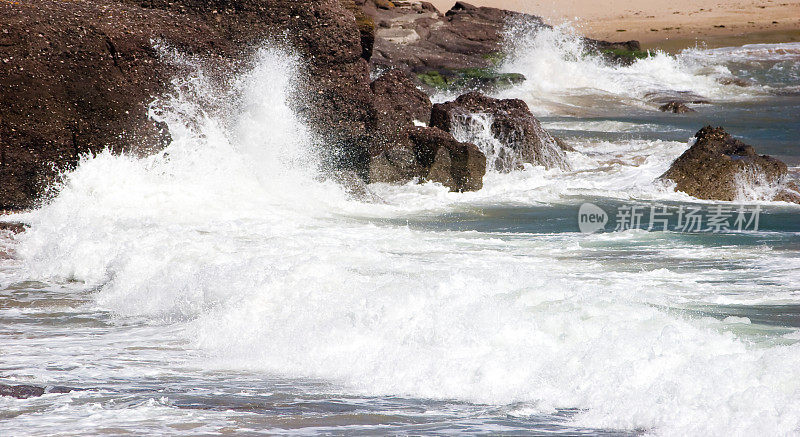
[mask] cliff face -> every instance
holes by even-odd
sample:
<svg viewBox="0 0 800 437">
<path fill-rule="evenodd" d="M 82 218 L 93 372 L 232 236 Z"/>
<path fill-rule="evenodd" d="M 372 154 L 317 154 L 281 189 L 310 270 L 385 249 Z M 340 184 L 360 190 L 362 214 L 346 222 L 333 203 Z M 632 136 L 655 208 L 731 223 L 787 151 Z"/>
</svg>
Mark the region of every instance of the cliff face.
<svg viewBox="0 0 800 437">
<path fill-rule="evenodd" d="M 0 211 L 32 207 L 38 194 L 54 178 L 54 170 L 74 166 L 80 154 L 109 149 L 145 153 L 169 141 L 168 131 L 147 119 L 147 104 L 166 90 L 177 68 L 162 61 L 153 46 L 159 40 L 187 54 L 197 55 L 230 66 L 266 37 L 286 38 L 306 58 L 305 98 L 297 99 L 299 113 L 303 114 L 320 136 L 343 150 L 354 147 L 355 139 L 364 135 L 371 116 L 368 69 L 361 44 L 361 36 L 352 12 L 337 0 L 243 0 L 227 1 L 95 0 L 91 2 L 67 2 L 56 0 L 34 0 L 0 3 Z"/>
</svg>

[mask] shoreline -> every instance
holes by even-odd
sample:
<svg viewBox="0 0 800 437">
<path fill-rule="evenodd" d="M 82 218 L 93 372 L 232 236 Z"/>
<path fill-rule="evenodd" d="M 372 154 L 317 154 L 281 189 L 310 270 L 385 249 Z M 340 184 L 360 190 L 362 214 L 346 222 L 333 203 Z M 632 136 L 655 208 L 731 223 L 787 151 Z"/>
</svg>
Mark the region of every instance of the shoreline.
<svg viewBox="0 0 800 437">
<path fill-rule="evenodd" d="M 653 41 L 640 41 L 643 49 L 660 50 L 669 53 L 677 53 L 685 49 L 695 47 L 700 47 L 710 49 L 725 47 L 737 47 L 752 44 L 772 44 L 781 43 L 800 42 L 800 29 L 794 29 L 790 30 L 778 30 L 730 34 L 707 35 L 702 37 L 692 36 L 669 38 Z"/>
<path fill-rule="evenodd" d="M 721 0 L 709 7 L 707 3 L 697 0 L 656 0 L 647 4 L 630 0 L 617 0 L 613 2 L 599 2 L 587 0 L 550 1 L 512 0 L 470 0 L 469 4 L 502 8 L 541 16 L 546 23 L 553 25 L 569 23 L 582 35 L 596 39 L 614 41 L 638 40 L 644 48 L 676 52 L 689 47 L 704 46 L 711 48 L 758 43 L 800 42 L 800 2 L 775 3 L 767 0 Z M 433 0 L 433 5 L 445 12 L 455 3 L 451 0 Z"/>
</svg>

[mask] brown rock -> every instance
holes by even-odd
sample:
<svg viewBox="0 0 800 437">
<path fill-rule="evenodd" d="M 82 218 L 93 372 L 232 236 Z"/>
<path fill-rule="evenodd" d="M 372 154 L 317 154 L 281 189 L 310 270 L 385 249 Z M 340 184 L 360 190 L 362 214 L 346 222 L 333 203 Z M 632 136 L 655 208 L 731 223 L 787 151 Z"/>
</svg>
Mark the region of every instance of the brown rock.
<svg viewBox="0 0 800 437">
<path fill-rule="evenodd" d="M 800 204 L 800 185 L 794 182 L 788 182 L 778 193 L 773 200 Z"/>
<path fill-rule="evenodd" d="M 423 76 L 421 81 L 434 89 L 445 86 L 468 89 L 493 88 L 526 79 L 522 74 L 498 74 L 495 67 L 502 60 L 507 47 L 507 36 L 513 41 L 529 32 L 549 27 L 537 16 L 488 7 L 477 7 L 465 2 L 458 2 L 444 15 L 428 2 L 418 1 L 395 2 L 394 7 L 377 7 L 375 0 L 362 0 L 365 13 L 371 16 L 378 25 L 375 34 L 375 48 L 371 62 L 374 67 L 404 69 Z M 587 46 L 603 53 L 610 51 L 636 52 L 640 50 L 639 42 L 633 41 L 616 43 L 587 39 Z M 619 55 L 620 60 L 627 62 L 631 58 Z"/>
<path fill-rule="evenodd" d="M 38 397 L 50 393 L 68 393 L 75 390 L 67 387 L 53 386 L 44 387 L 29 385 L 9 385 L 0 383 L 0 396 L 7 396 L 21 399 L 25 399 L 33 397 Z"/>
<path fill-rule="evenodd" d="M 372 17 L 366 14 L 363 9 L 363 1 L 357 2 L 353 0 L 341 0 L 342 4 L 355 16 L 356 22 L 361 36 L 362 58 L 369 61 L 372 55 L 375 37 L 375 23 Z"/>
<path fill-rule="evenodd" d="M 476 114 L 484 114 L 490 117 L 492 137 L 499 143 L 501 150 L 486 151 L 494 161 L 489 164 L 499 171 L 510 171 L 521 167 L 522 163 L 530 163 L 536 165 L 542 165 L 548 168 L 569 168 L 564 152 L 557 139 L 547 132 L 530 112 L 525 102 L 517 99 L 498 100 L 479 93 L 469 93 L 458 97 L 455 101 L 434 105 L 431 117 L 431 126 L 453 133 L 458 131 L 468 132 Z M 487 144 L 485 150 L 496 146 L 492 144 Z"/>
<path fill-rule="evenodd" d="M 395 144 L 385 150 L 380 151 L 370 157 L 369 166 L 368 179 L 370 183 L 380 182 L 389 183 L 402 183 L 407 182 L 419 176 L 424 173 L 417 160 L 412 147 L 408 140 L 407 132 L 403 132 L 403 137 L 399 138 Z"/>
<path fill-rule="evenodd" d="M 10 232 L 14 234 L 18 234 L 23 232 L 27 229 L 27 225 L 23 223 L 17 222 L 4 222 L 0 221 L 0 231 L 6 231 Z"/>
<path fill-rule="evenodd" d="M 734 77 L 724 77 L 717 79 L 717 82 L 723 85 L 732 85 L 742 87 L 748 87 L 753 85 L 754 83 L 748 80 L 740 78 Z"/>
<path fill-rule="evenodd" d="M 415 82 L 406 72 L 399 70 L 390 70 L 382 75 L 371 84 L 371 88 L 374 94 L 374 102 L 376 113 L 376 127 L 384 125 L 391 125 L 395 128 L 413 125 L 414 120 L 429 124 L 432 104 L 427 94 L 417 88 Z"/>
<path fill-rule="evenodd" d="M 444 16 L 429 3 L 416 1 L 403 2 L 403 6 L 387 9 L 374 8 L 368 0 L 364 7 L 366 13 L 372 16 L 376 23 L 382 23 L 376 31 L 375 52 L 371 62 L 377 67 L 405 69 L 418 73 L 436 71 L 446 75 L 468 68 L 492 68 L 498 53 L 503 51 L 504 30 L 509 20 L 517 20 L 537 26 L 545 26 L 539 17 L 488 7 L 477 7 L 459 1 Z"/>
<path fill-rule="evenodd" d="M 437 128 L 416 127 L 409 132 L 409 137 L 412 143 L 417 160 L 422 168 L 426 170 L 421 175 L 424 179 L 441 183 L 454 191 L 474 191 L 482 189 L 482 179 L 486 171 L 486 157 L 475 144 L 458 142 L 449 134 Z"/>
<path fill-rule="evenodd" d="M 756 175 L 757 177 L 747 179 L 752 184 L 765 184 L 771 187 L 779 187 L 787 173 L 787 166 L 782 162 L 766 155 L 757 155 L 753 147 L 734 138 L 721 127 L 715 128 L 708 126 L 700 130 L 695 136 L 696 142 L 690 148 L 674 161 L 669 169 L 661 178 L 673 181 L 677 184 L 676 189 L 697 198 L 730 201 L 735 200 L 738 191 L 737 177 Z"/>
<path fill-rule="evenodd" d="M 415 127 L 406 130 L 402 139 L 390 149 L 379 153 L 371 158 L 369 166 L 369 182 L 403 183 L 415 179 L 438 182 L 454 191 L 474 191 L 482 188 L 482 180 L 486 170 L 486 157 L 475 144 L 458 142 L 452 135 L 437 128 Z"/>
<path fill-rule="evenodd" d="M 427 95 L 418 89 L 408 74 L 400 70 L 389 70 L 371 84 L 374 95 L 374 122 L 370 127 L 370 140 L 368 146 L 370 157 L 368 176 L 369 182 L 405 182 L 420 176 L 420 169 L 413 152 L 413 148 L 409 141 L 408 131 L 414 127 L 414 121 L 420 121 L 427 124 L 430 118 L 431 102 Z"/>
<path fill-rule="evenodd" d="M 672 101 L 665 104 L 658 108 L 663 112 L 671 112 L 677 114 L 696 112 L 695 110 L 689 107 L 683 102 Z"/>
<path fill-rule="evenodd" d="M 673 103 L 676 104 L 682 103 L 683 104 L 707 104 L 711 103 L 708 99 L 695 93 L 688 91 L 660 90 L 646 93 L 643 97 L 648 101 L 661 105 Z"/>
<path fill-rule="evenodd" d="M 639 41 L 633 40 L 621 42 L 614 42 L 584 38 L 585 43 L 588 48 L 593 50 L 599 54 L 608 61 L 624 66 L 630 66 L 639 59 L 634 55 L 642 52 Z"/>
<path fill-rule="evenodd" d="M 377 7 L 381 9 L 391 9 L 395 8 L 395 6 L 391 1 L 387 0 L 372 0 L 376 7 Z"/>
</svg>

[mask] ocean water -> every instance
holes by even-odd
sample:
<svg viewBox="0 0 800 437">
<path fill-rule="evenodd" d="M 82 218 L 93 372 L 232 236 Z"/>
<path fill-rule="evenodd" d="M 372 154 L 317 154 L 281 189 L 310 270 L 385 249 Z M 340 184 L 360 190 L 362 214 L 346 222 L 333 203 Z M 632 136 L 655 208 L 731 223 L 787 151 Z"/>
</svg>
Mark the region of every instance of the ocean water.
<svg viewBox="0 0 800 437">
<path fill-rule="evenodd" d="M 796 176 L 800 162 L 800 44 L 786 44 L 688 50 L 676 56 L 656 54 L 629 67 L 615 67 L 587 54 L 567 29 L 518 36 L 515 52 L 502 68 L 523 72 L 530 80 L 498 95 L 524 99 L 549 130 L 574 146 L 565 167 L 530 167 L 511 173 L 488 172 L 481 192 L 451 193 L 438 184 L 370 185 L 370 201 L 354 198 L 320 172 L 308 131 L 291 109 L 294 72 L 302 61 L 278 47 L 265 47 L 254 59 L 252 69 L 223 86 L 203 75 L 202 61 L 164 52 L 197 72 L 175 80 L 175 94 L 153 103 L 152 116 L 168 123 L 175 141 L 163 152 L 145 158 L 104 153 L 84 159 L 39 209 L 3 218 L 30 224 L 26 233 L 0 235 L 0 379 L 1 383 L 72 387 L 75 391 L 27 399 L 0 398 L 0 435 L 238 434 L 357 435 L 391 434 L 636 435 L 794 435 L 800 428 L 800 206 L 768 201 L 772 189 L 742 183 L 738 202 L 701 202 L 656 181 L 704 124 L 724 125 L 734 135 L 787 162 Z M 759 210 L 759 228 L 739 232 L 614 229 L 616 210 L 683 207 L 707 210 L 718 208 Z M 696 93 L 713 102 L 683 116 L 659 113 L 647 95 L 679 91 Z M 589 201 L 612 216 L 606 233 L 579 233 L 578 209 Z M 718 78 L 748 79 L 750 86 L 722 85 Z"/>
</svg>

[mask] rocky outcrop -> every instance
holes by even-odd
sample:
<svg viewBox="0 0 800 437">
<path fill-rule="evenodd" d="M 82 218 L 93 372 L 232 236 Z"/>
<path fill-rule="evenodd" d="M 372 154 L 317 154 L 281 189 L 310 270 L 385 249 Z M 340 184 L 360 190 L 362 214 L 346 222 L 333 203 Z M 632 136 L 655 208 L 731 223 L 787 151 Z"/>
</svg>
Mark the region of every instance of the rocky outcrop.
<svg viewBox="0 0 800 437">
<path fill-rule="evenodd" d="M 148 10 L 130 4 L 94 2 L 31 1 L 0 3 L 0 133 L 0 210 L 30 207 L 34 198 L 53 177 L 52 165 L 61 168 L 75 163 L 81 153 L 94 153 L 106 147 L 131 149 L 156 146 L 169 138 L 162 128 L 147 121 L 146 103 L 163 90 L 173 71 L 162 66 L 150 40 L 158 35 L 178 46 L 193 47 L 196 52 L 207 52 L 213 49 L 211 37 L 193 41 L 191 34 L 214 33 L 199 20 L 173 16 L 163 11 Z M 220 38 L 216 43 L 231 45 Z"/>
<path fill-rule="evenodd" d="M 495 71 L 496 64 L 502 59 L 504 30 L 509 20 L 520 20 L 532 25 L 544 25 L 539 17 L 487 7 L 476 7 L 464 2 L 456 2 L 452 9 L 443 14 L 429 3 L 416 1 L 399 2 L 391 7 L 382 7 L 371 0 L 364 0 L 364 11 L 373 18 L 376 25 L 374 54 L 371 61 L 375 69 L 401 69 L 411 72 L 418 77 L 421 83 L 432 88 L 472 88 L 491 87 L 524 80 L 524 76 L 517 74 L 503 74 Z"/>
<path fill-rule="evenodd" d="M 370 133 L 368 177 L 369 182 L 386 182 L 390 183 L 405 182 L 415 179 L 439 182 L 454 191 L 480 190 L 486 167 L 486 158 L 476 145 L 456 141 L 452 135 L 441 130 L 416 126 L 429 124 L 431 116 L 431 102 L 425 93 L 417 89 L 411 78 L 403 70 L 389 70 L 371 84 L 374 95 L 375 122 Z"/>
<path fill-rule="evenodd" d="M 558 168 L 567 169 L 568 165 L 564 151 L 558 140 L 543 128 L 540 123 L 531 113 L 526 103 L 517 99 L 499 100 L 474 92 L 463 95 L 448 103 L 434 105 L 431 117 L 431 125 L 453 134 L 459 139 L 479 143 L 489 158 L 489 165 L 499 171 L 509 171 L 521 168 L 524 163 L 544 166 L 548 168 Z"/>
<path fill-rule="evenodd" d="M 507 34 L 514 40 L 514 35 L 550 27 L 538 16 L 488 7 L 477 7 L 459 0 L 447 13 L 442 13 L 429 3 L 421 1 L 390 2 L 371 0 L 357 0 L 375 23 L 375 39 L 374 52 L 371 62 L 374 68 L 381 69 L 390 68 L 407 70 L 417 76 L 421 84 L 430 89 L 491 89 L 521 82 L 527 79 L 522 74 L 500 72 L 497 68 L 505 56 Z M 610 61 L 627 66 L 637 60 L 650 56 L 648 52 L 642 51 L 638 41 L 613 42 L 585 39 L 587 49 L 598 53 Z"/>
<path fill-rule="evenodd" d="M 297 109 L 329 147 L 331 160 L 358 166 L 365 154 L 357 139 L 365 137 L 372 114 L 367 60 L 362 41 L 368 40 L 343 0 L 215 0 L 97 0 L 90 2 L 68 2 L 51 0 L 0 3 L 0 210 L 29 208 L 43 188 L 53 180 L 55 170 L 72 167 L 82 153 L 94 153 L 105 148 L 144 154 L 169 142 L 169 133 L 147 118 L 147 105 L 157 96 L 169 89 L 169 81 L 180 69 L 161 58 L 153 43 L 160 43 L 205 60 L 209 68 L 233 69 L 264 38 L 287 39 L 306 60 L 304 97 L 296 99 Z"/>
<path fill-rule="evenodd" d="M 480 88 L 522 80 L 521 75 L 502 75 L 493 70 L 502 57 L 504 26 L 515 19 L 534 27 L 545 26 L 538 17 L 490 8 L 479 8 L 460 1 L 444 15 L 429 3 L 416 1 L 336 0 L 97 0 L 90 2 L 32 0 L 0 3 L 0 211 L 29 208 L 60 170 L 74 166 L 82 155 L 106 149 L 146 155 L 171 141 L 166 127 L 148 119 L 148 103 L 170 90 L 172 77 L 186 73 L 183 67 L 167 60 L 154 46 L 168 47 L 201 60 L 210 75 L 230 76 L 246 66 L 248 57 L 265 39 L 289 45 L 303 58 L 301 86 L 291 104 L 312 130 L 328 169 L 355 175 L 367 181 L 403 181 L 415 178 L 437 180 L 457 191 L 479 188 L 484 158 L 476 145 L 458 141 L 446 132 L 416 128 L 414 121 L 429 122 L 431 102 L 414 84 Z M 547 165 L 550 140 L 533 117 L 527 111 L 510 106 L 494 114 L 496 137 L 514 151 L 513 159 Z M 370 61 L 376 72 L 396 68 L 370 83 Z"/>
<path fill-rule="evenodd" d="M 733 137 L 722 128 L 706 126 L 695 135 L 695 143 L 675 161 L 661 179 L 675 182 L 677 190 L 701 199 L 732 201 L 736 199 L 740 191 L 742 182 L 752 186 L 761 186 L 763 192 L 775 192 L 775 198 L 779 200 L 791 200 L 791 192 L 783 192 L 782 187 L 787 174 L 787 167 L 785 163 L 766 155 L 758 155 L 752 147 Z"/>
</svg>

